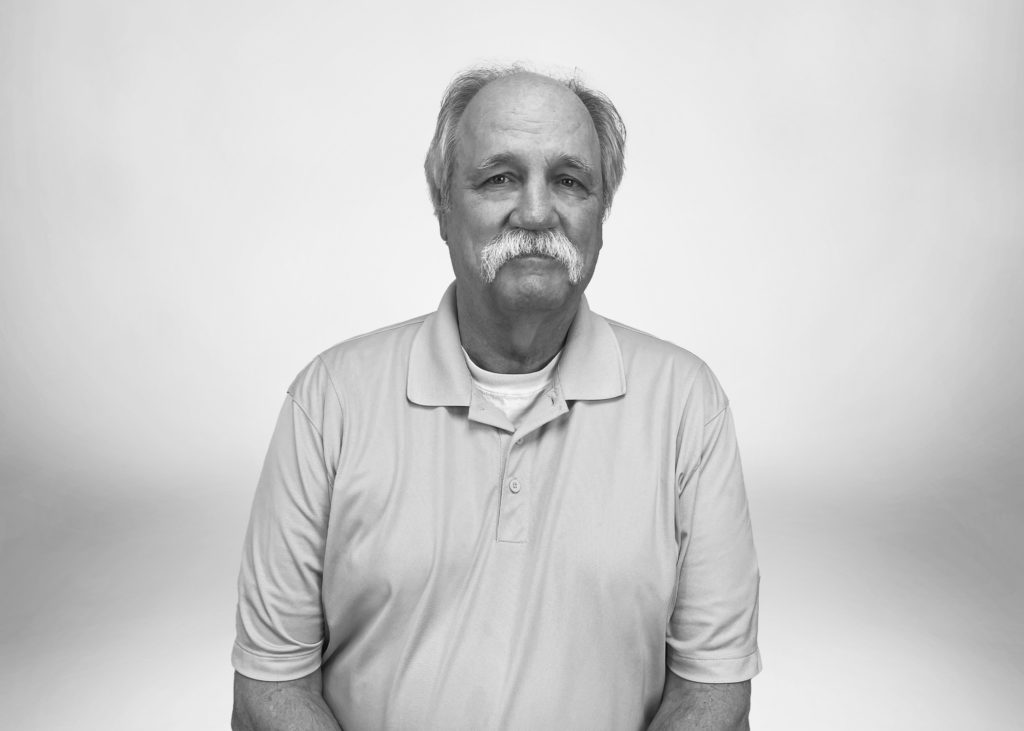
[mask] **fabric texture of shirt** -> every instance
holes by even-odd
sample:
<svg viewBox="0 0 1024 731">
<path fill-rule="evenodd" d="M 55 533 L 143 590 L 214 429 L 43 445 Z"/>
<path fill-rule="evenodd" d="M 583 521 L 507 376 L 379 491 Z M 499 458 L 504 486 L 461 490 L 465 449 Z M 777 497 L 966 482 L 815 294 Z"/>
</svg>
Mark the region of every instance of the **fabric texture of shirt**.
<svg viewBox="0 0 1024 731">
<path fill-rule="evenodd" d="M 233 665 L 239 673 L 258 680 L 291 680 L 322 668 L 324 698 L 346 731 L 373 729 L 642 729 L 656 713 L 667 668 L 683 678 L 708 683 L 745 681 L 761 670 L 756 638 L 759 577 L 732 418 L 724 392 L 704 362 L 681 348 L 600 317 L 581 301 L 550 387 L 516 426 L 474 388 L 459 341 L 453 284 L 435 313 L 344 342 L 319 355 L 294 381 L 279 417 L 257 489 L 242 557 Z"/>
</svg>

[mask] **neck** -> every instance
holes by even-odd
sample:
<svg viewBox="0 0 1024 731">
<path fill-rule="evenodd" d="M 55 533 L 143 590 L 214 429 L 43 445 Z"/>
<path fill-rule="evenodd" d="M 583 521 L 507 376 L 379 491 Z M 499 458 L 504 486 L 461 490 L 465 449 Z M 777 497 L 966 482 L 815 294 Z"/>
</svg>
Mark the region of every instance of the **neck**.
<svg viewBox="0 0 1024 731">
<path fill-rule="evenodd" d="M 483 308 L 475 307 L 465 299 L 458 288 L 456 292 L 459 331 L 462 344 L 474 363 L 486 370 L 496 373 L 528 373 L 538 371 L 551 361 L 564 345 L 569 328 L 578 310 L 579 300 L 574 300 L 569 308 L 547 311 L 485 312 Z"/>
</svg>

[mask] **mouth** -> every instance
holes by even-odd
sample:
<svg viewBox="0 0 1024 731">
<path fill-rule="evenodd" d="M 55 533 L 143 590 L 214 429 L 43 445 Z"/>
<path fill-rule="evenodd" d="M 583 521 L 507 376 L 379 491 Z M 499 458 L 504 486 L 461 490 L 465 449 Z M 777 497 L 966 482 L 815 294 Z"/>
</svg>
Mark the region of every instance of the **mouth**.
<svg viewBox="0 0 1024 731">
<path fill-rule="evenodd" d="M 554 257 L 548 255 L 536 253 L 519 255 L 509 260 L 507 263 L 515 265 L 517 264 L 526 269 L 542 269 L 546 270 L 554 266 L 564 266 L 561 261 Z"/>
</svg>

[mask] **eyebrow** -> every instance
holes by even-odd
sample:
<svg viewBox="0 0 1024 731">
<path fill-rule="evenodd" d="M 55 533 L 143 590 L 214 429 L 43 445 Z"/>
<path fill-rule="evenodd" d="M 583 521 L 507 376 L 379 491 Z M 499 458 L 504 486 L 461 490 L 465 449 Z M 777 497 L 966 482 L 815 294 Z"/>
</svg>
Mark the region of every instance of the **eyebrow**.
<svg viewBox="0 0 1024 731">
<path fill-rule="evenodd" d="M 476 170 L 481 171 L 485 171 L 498 166 L 514 163 L 514 158 L 511 154 L 505 153 L 498 153 L 484 159 L 480 164 L 476 166 Z"/>
<path fill-rule="evenodd" d="M 480 164 L 476 166 L 476 170 L 482 172 L 501 165 L 512 164 L 516 163 L 516 157 L 508 153 L 498 153 L 484 159 Z M 560 167 L 564 166 L 576 169 L 586 173 L 592 173 L 594 168 L 576 156 L 564 154 L 559 156 L 554 159 L 554 167 Z"/>
<path fill-rule="evenodd" d="M 557 158 L 556 161 L 558 167 L 564 166 L 574 168 L 582 171 L 586 173 L 592 173 L 592 167 L 588 164 L 579 158 L 571 155 L 562 155 Z"/>
</svg>

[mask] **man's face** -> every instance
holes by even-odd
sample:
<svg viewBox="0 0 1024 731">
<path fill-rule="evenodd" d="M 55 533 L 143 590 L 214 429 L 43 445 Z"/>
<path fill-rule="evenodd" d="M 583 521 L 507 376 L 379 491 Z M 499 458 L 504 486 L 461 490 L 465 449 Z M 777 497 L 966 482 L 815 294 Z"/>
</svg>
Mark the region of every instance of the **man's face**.
<svg viewBox="0 0 1024 731">
<path fill-rule="evenodd" d="M 441 236 L 446 240 L 460 291 L 476 306 L 491 307 L 503 312 L 548 311 L 574 305 L 591 279 L 602 243 L 602 185 L 599 142 L 589 113 L 573 92 L 548 78 L 522 73 L 488 84 L 473 98 L 460 121 L 451 186 L 451 208 L 440 216 Z M 575 247 L 579 262 L 573 277 L 563 262 L 548 255 L 519 255 L 494 268 L 494 248 L 485 248 L 501 233 L 518 230 L 564 234 Z M 490 273 L 481 264 L 490 258 Z"/>
</svg>

